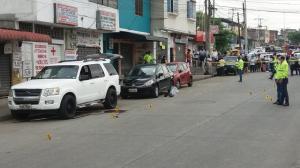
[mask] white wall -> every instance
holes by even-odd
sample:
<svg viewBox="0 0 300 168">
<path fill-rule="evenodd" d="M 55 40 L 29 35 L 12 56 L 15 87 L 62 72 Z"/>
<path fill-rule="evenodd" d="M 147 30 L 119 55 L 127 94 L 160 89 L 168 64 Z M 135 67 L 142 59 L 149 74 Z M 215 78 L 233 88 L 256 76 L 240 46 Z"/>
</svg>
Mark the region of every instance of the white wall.
<svg viewBox="0 0 300 168">
<path fill-rule="evenodd" d="M 0 10 L 0 14 L 16 14 L 16 18 L 17 17 L 23 20 L 33 20 L 35 19 L 34 14 L 34 1 L 30 0 L 1 0 L 1 6 L 2 6 Z"/>
<path fill-rule="evenodd" d="M 187 16 L 187 1 L 190 1 L 188 0 L 178 0 L 179 5 L 178 6 L 178 15 L 169 14 L 167 11 L 167 0 L 165 0 L 165 9 L 164 16 L 168 19 L 165 19 L 164 27 L 169 30 L 172 30 L 188 34 L 196 35 L 196 20 L 188 19 Z"/>
<path fill-rule="evenodd" d="M 49 23 L 54 24 L 54 8 L 53 4 L 58 3 L 71 6 L 78 8 L 78 27 L 92 29 L 96 29 L 96 12 L 98 9 L 102 10 L 106 10 L 111 12 L 115 12 L 116 14 L 117 31 L 119 31 L 119 17 L 118 10 L 104 6 L 95 4 L 87 1 L 89 0 L 78 0 L 74 1 L 70 0 L 0 0 L 4 2 L 6 8 L 0 8 L 0 14 L 6 14 L 15 13 L 20 21 L 33 21 Z"/>
</svg>

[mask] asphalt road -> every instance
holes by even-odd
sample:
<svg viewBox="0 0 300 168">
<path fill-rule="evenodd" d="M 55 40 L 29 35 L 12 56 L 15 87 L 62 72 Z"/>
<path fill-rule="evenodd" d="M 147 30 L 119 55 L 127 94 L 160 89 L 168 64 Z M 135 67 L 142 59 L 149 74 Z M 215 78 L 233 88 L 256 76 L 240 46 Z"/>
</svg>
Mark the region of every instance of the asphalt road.
<svg viewBox="0 0 300 168">
<path fill-rule="evenodd" d="M 101 110 L 84 110 L 78 118 L 71 120 L 59 120 L 54 117 L 34 117 L 30 121 L 20 122 L 9 119 L 0 123 L 0 168 L 7 168 L 300 168 L 300 107 L 299 99 L 300 95 L 299 88 L 300 77 L 291 77 L 289 87 L 291 103 L 291 107 L 283 107 L 272 104 L 271 97 L 274 101 L 275 90 L 273 82 L 267 79 L 267 73 L 246 75 L 244 84 L 237 83 L 237 77 L 214 78 L 198 82 L 191 88 L 183 88 L 177 96 L 173 98 L 161 97 L 157 99 L 138 99 L 124 100 L 120 102 L 120 109 L 127 111 L 120 114 L 118 119 L 114 117 L 109 113 L 105 113 Z"/>
</svg>

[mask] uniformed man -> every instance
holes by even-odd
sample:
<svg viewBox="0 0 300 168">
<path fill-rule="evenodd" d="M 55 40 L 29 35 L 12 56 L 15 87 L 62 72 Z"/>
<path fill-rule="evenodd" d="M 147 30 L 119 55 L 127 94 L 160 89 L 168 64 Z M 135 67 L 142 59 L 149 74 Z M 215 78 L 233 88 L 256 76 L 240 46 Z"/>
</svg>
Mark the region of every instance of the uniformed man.
<svg viewBox="0 0 300 168">
<path fill-rule="evenodd" d="M 147 51 L 145 55 L 144 56 L 144 63 L 147 64 L 153 64 L 154 63 L 154 59 L 153 56 L 152 56 L 150 51 Z"/>
<path fill-rule="evenodd" d="M 289 66 L 285 58 L 285 57 L 281 56 L 279 60 L 279 64 L 277 65 L 275 77 L 277 86 L 277 100 L 274 104 L 282 105 L 285 106 L 289 106 L 289 97 L 287 88 L 288 82 L 288 76 Z"/>
<path fill-rule="evenodd" d="M 225 60 L 223 58 L 222 56 L 218 62 L 218 66 L 217 64 L 218 68 L 217 71 L 219 76 L 223 76 L 224 74 Z"/>
<path fill-rule="evenodd" d="M 236 66 L 239 76 L 239 82 L 242 82 L 243 76 L 244 62 L 241 57 L 238 57 L 238 61 L 236 62 Z"/>
</svg>

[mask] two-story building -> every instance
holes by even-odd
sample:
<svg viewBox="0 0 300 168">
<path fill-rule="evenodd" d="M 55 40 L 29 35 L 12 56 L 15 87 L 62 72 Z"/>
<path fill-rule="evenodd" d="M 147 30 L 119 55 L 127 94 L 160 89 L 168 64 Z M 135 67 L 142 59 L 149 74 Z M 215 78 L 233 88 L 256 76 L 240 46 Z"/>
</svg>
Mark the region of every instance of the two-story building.
<svg viewBox="0 0 300 168">
<path fill-rule="evenodd" d="M 8 29 L 14 29 L 19 31 L 9 30 L 8 38 L 2 38 L 0 30 L 0 49 L 5 50 L 0 52 L 0 57 L 6 53 L 11 53 L 11 58 L 7 59 L 10 63 L 9 67 L 0 66 L 0 72 L 7 72 L 12 79 L 7 82 L 14 84 L 32 76 L 39 72 L 43 66 L 66 59 L 76 59 L 77 56 L 83 57 L 89 54 L 98 53 L 103 51 L 102 44 L 103 33 L 108 32 L 115 32 L 119 31 L 119 21 L 118 4 L 117 0 L 78 0 L 74 1 L 66 0 L 2 0 L 2 3 L 6 4 L 5 7 L 0 9 L 0 27 Z M 27 36 L 30 38 L 22 38 L 29 32 L 34 33 Z M 0 88 L 9 84 L 7 83 L 0 84 Z M 41 38 L 40 35 L 48 35 L 44 38 Z M 6 30 L 6 35 L 8 30 Z"/>
<path fill-rule="evenodd" d="M 166 47 L 166 52 L 169 61 L 185 61 L 185 54 L 187 49 L 194 49 L 194 38 L 196 34 L 196 0 L 152 0 L 151 3 L 152 8 L 151 9 L 152 14 L 151 23 L 152 21 L 151 27 L 151 31 L 154 36 L 164 37 L 169 40 L 165 44 L 159 43 L 156 48 L 158 49 Z"/>
</svg>

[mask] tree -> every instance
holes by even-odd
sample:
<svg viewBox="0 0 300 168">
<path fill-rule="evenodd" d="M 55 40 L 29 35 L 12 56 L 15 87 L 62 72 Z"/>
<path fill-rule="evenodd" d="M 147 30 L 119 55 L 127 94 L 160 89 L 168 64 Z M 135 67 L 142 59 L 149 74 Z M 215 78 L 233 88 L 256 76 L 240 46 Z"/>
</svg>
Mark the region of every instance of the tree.
<svg viewBox="0 0 300 168">
<path fill-rule="evenodd" d="M 216 48 L 219 52 L 224 53 L 230 49 L 230 45 L 233 37 L 234 37 L 234 33 L 231 31 L 225 29 L 221 29 L 223 30 L 220 30 L 219 34 L 215 35 L 215 44 Z"/>
<path fill-rule="evenodd" d="M 297 45 L 299 45 L 300 43 L 300 31 L 296 31 L 298 32 L 292 32 L 288 34 L 288 38 L 292 44 Z"/>
</svg>

